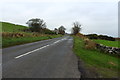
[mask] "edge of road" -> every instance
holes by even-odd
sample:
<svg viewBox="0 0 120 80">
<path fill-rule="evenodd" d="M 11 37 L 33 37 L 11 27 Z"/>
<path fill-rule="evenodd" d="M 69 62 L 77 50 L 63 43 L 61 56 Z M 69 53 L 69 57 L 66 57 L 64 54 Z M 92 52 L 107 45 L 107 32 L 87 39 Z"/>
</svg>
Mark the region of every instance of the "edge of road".
<svg viewBox="0 0 120 80">
<path fill-rule="evenodd" d="M 78 57 L 77 56 L 78 60 L 78 70 L 79 70 L 81 74 L 81 78 L 99 78 L 100 76 L 100 75 L 94 72 L 91 72 L 93 71 L 87 68 L 86 67 L 84 62 Z"/>
<path fill-rule="evenodd" d="M 84 61 L 82 61 L 80 57 L 76 55 L 74 51 L 73 52 L 76 56 L 78 60 L 78 69 L 81 74 L 81 76 L 80 74 L 81 79 L 86 78 L 100 78 L 100 75 L 97 73 L 92 71 L 92 69 L 87 68 L 85 65 Z M 73 42 L 73 47 L 72 48 L 74 47 L 74 43 Z M 74 37 L 73 40 L 74 42 Z M 72 49 L 72 50 L 73 50 L 74 49 Z"/>
<path fill-rule="evenodd" d="M 32 45 L 32 44 L 44 41 L 46 41 L 59 38 L 65 37 L 66 36 L 62 36 L 60 37 L 49 39 L 48 39 L 37 41 L 32 42 L 28 43 L 21 44 L 12 46 L 6 47 L 3 48 L 2 46 L 2 50 L 3 49 L 11 47 L 23 46 L 28 45 Z"/>
</svg>

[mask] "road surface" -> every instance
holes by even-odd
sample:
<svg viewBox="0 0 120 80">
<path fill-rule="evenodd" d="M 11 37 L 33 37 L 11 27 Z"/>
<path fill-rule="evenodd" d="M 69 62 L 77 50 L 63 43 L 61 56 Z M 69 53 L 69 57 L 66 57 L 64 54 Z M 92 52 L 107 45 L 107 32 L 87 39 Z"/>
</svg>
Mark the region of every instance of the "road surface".
<svg viewBox="0 0 120 80">
<path fill-rule="evenodd" d="M 72 50 L 73 42 L 73 38 L 69 36 L 63 36 L 65 37 L 56 38 L 48 40 L 41 41 L 25 44 L 12 47 L 6 48 L 3 49 L 2 61 L 2 77 L 5 78 L 80 78 L 80 73 L 78 70 L 78 60 L 76 56 L 75 55 Z"/>
</svg>

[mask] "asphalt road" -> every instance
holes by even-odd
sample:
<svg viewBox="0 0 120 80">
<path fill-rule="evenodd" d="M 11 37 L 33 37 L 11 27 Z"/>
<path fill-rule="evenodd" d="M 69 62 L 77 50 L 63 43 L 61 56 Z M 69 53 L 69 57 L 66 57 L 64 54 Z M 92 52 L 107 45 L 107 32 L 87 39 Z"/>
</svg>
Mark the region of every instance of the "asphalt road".
<svg viewBox="0 0 120 80">
<path fill-rule="evenodd" d="M 65 37 L 56 38 L 48 40 L 40 41 L 26 44 L 22 45 L 14 46 L 15 47 L 4 48 L 2 54 L 2 77 L 5 78 L 80 78 L 80 74 L 81 75 L 78 69 L 78 60 L 76 56 L 75 55 L 72 50 L 73 42 L 73 38 L 69 36 L 63 36 Z"/>
</svg>

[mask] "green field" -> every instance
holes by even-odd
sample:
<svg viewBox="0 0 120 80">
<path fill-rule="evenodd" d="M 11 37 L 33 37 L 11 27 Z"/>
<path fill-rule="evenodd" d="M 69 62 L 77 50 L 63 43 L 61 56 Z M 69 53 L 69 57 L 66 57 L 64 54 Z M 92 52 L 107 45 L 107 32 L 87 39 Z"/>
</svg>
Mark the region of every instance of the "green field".
<svg viewBox="0 0 120 80">
<path fill-rule="evenodd" d="M 55 35 L 45 34 L 37 33 L 29 32 L 25 32 L 22 30 L 29 28 L 25 26 L 12 24 L 13 23 L 0 22 L 1 26 L 0 24 L 0 28 L 1 30 L 2 28 L 1 33 L 2 31 L 4 36 L 2 36 L 2 46 L 3 48 L 16 45 L 27 43 L 38 41 L 49 39 L 60 37 L 63 35 L 57 35 L 53 34 Z M 19 34 L 20 33 L 25 35 L 23 37 L 19 37 L 15 36 L 16 37 L 11 37 L 11 35 Z M 49 29 L 45 29 L 44 33 L 45 32 L 46 33 L 50 33 L 51 31 Z M 34 36 L 34 34 L 37 34 L 39 36 Z"/>
<path fill-rule="evenodd" d="M 97 43 L 101 44 L 112 47 L 120 47 L 120 45 L 117 44 L 120 43 L 120 41 L 114 41 L 102 40 L 92 40 L 95 41 Z"/>
<path fill-rule="evenodd" d="M 84 62 L 86 67 L 89 68 L 94 69 L 91 71 L 94 71 L 101 75 L 103 78 L 111 78 L 118 77 L 118 69 L 120 72 L 120 66 L 119 68 L 118 62 L 120 62 L 120 58 L 115 57 L 104 53 L 102 53 L 97 50 L 92 50 L 88 49 L 90 50 L 84 48 L 84 41 L 78 37 L 74 37 L 74 49 L 73 49 L 77 56 L 79 56 Z"/>
<path fill-rule="evenodd" d="M 20 25 L 16 25 L 11 23 L 4 22 L 0 22 L 0 24 L 2 24 L 2 26 L 0 26 L 1 29 L 2 27 L 2 32 L 22 32 L 22 30 L 27 29 L 25 28 L 29 28 L 28 27 Z"/>
</svg>

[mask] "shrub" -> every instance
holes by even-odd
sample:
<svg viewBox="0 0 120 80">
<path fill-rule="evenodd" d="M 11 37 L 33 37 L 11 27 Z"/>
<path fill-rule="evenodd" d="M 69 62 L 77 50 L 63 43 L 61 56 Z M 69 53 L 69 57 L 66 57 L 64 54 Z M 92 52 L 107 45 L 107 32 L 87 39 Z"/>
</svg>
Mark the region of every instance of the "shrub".
<svg viewBox="0 0 120 80">
<path fill-rule="evenodd" d="M 115 38 L 109 36 L 103 35 L 99 35 L 98 38 L 101 39 L 106 40 L 115 41 Z"/>
<path fill-rule="evenodd" d="M 56 34 L 56 33 L 46 28 L 43 30 L 45 34 Z"/>
<path fill-rule="evenodd" d="M 93 34 L 84 35 L 90 39 L 99 39 L 106 40 L 115 41 L 115 38 L 111 37 L 112 36 L 102 35 Z"/>
<path fill-rule="evenodd" d="M 2 35 L 2 37 L 17 37 L 15 38 L 19 37 L 23 37 L 26 36 L 22 33 L 18 33 L 8 32 L 3 32 Z"/>
<path fill-rule="evenodd" d="M 47 34 L 42 34 L 34 32 L 32 33 L 21 33 L 17 32 L 19 33 L 13 32 L 2 32 L 2 37 L 5 38 L 13 38 L 26 37 L 34 37 L 47 36 Z"/>
<path fill-rule="evenodd" d="M 88 38 L 82 34 L 82 33 L 78 33 L 75 35 L 83 39 L 84 39 Z"/>
<path fill-rule="evenodd" d="M 88 49 L 95 49 L 96 47 L 96 43 L 88 39 L 84 39 L 85 48 Z"/>
</svg>

